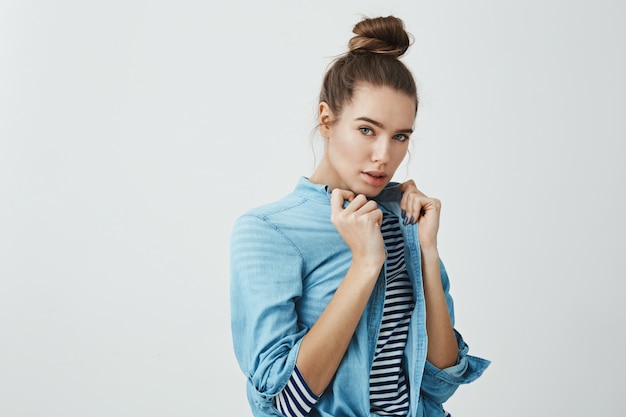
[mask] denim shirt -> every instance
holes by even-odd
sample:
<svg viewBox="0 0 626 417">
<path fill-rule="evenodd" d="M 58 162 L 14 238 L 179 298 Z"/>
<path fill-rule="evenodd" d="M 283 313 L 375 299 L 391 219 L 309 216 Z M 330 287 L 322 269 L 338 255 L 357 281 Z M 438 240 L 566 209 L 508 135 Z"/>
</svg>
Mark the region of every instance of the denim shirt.
<svg viewBox="0 0 626 417">
<path fill-rule="evenodd" d="M 247 396 L 254 415 L 260 417 L 280 415 L 272 399 L 282 391 L 293 371 L 302 339 L 327 306 L 351 265 L 351 252 L 331 222 L 330 190 L 326 186 L 312 183 L 302 176 L 293 192 L 276 202 L 252 209 L 237 220 L 231 235 L 230 266 L 231 325 L 235 354 L 241 368 L 247 378 Z M 383 212 L 397 216 L 405 239 L 405 256 L 408 272 L 413 282 L 414 304 L 404 356 L 404 362 L 410 389 L 410 416 L 443 417 L 442 404 L 453 394 L 459 385 L 471 382 L 480 376 L 489 364 L 487 360 L 468 355 L 468 346 L 456 330 L 459 354 L 456 366 L 440 370 L 426 360 L 427 346 L 424 293 L 422 283 L 420 251 L 416 225 L 403 225 L 400 206 L 401 194 L 398 183 L 391 183 L 374 199 Z M 370 411 L 369 378 L 382 316 L 386 287 L 384 266 L 336 374 L 309 415 L 330 417 L 349 416 L 359 417 L 374 416 Z M 449 279 L 441 262 L 441 279 L 451 320 L 454 326 L 453 301 L 449 293 Z"/>
</svg>

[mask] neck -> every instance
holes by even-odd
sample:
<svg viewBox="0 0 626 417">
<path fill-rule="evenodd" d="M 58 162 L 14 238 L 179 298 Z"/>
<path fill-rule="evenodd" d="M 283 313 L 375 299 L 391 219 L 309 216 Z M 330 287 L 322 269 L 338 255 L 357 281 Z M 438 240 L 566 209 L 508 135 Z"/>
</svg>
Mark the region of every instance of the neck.
<svg viewBox="0 0 626 417">
<path fill-rule="evenodd" d="M 311 175 L 309 179 L 312 183 L 327 185 L 332 189 L 340 187 L 333 174 L 335 172 L 328 160 L 325 156 L 320 162 Z"/>
</svg>

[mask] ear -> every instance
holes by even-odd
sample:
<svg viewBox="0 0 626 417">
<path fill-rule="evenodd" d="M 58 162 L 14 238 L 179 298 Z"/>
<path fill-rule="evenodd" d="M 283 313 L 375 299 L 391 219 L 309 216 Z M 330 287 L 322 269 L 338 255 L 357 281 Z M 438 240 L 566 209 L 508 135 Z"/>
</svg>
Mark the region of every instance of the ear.
<svg viewBox="0 0 626 417">
<path fill-rule="evenodd" d="M 332 123 L 334 120 L 333 114 L 328 103 L 324 102 L 320 102 L 319 106 L 318 125 L 320 133 L 324 138 L 329 138 Z"/>
</svg>

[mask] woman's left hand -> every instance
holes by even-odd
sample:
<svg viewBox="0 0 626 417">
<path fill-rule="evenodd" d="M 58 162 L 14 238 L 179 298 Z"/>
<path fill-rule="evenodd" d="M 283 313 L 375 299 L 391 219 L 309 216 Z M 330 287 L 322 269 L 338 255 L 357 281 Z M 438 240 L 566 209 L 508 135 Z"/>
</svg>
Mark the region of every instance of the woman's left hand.
<svg viewBox="0 0 626 417">
<path fill-rule="evenodd" d="M 405 224 L 418 224 L 418 233 L 421 246 L 431 246 L 436 248 L 437 244 L 437 235 L 439 227 L 441 204 L 440 200 L 428 197 L 419 190 L 413 180 L 409 180 L 401 184 L 399 188 L 403 193 L 400 205 L 406 216 L 404 220 Z"/>
</svg>

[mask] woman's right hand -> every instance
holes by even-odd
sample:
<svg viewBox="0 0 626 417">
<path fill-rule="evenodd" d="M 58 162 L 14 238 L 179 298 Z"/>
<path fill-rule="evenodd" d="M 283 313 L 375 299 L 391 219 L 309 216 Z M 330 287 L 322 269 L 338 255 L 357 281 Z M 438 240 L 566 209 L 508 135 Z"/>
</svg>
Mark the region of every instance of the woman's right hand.
<svg viewBox="0 0 626 417">
<path fill-rule="evenodd" d="M 312 392 L 322 394 L 335 374 L 343 358 L 375 285 L 385 259 L 384 242 L 380 228 L 382 223 L 382 212 L 374 201 L 368 201 L 364 195 L 356 195 L 352 192 L 340 189 L 333 189 L 331 197 L 331 221 L 352 252 L 352 262 L 330 301 L 315 323 L 303 337 L 297 357 L 297 366 Z M 345 200 L 349 202 L 344 209 Z"/>
<path fill-rule="evenodd" d="M 359 264 L 379 269 L 384 262 L 386 256 L 383 237 L 381 232 L 382 218 L 382 211 L 377 208 L 376 202 L 369 200 L 362 194 L 356 195 L 351 191 L 339 189 L 333 189 L 331 196 L 331 221 L 352 252 L 353 264 Z M 349 203 L 344 209 L 344 203 L 347 199 Z"/>
</svg>

